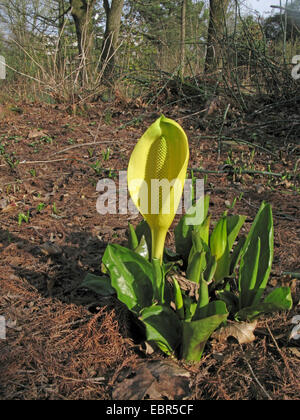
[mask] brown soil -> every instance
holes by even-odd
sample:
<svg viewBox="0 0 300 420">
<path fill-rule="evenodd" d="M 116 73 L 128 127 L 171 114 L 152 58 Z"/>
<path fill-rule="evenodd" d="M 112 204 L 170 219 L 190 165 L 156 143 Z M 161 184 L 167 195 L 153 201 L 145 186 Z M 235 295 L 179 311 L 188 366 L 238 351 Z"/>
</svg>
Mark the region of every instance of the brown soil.
<svg viewBox="0 0 300 420">
<path fill-rule="evenodd" d="M 120 169 L 126 170 L 130 154 L 138 138 L 161 112 L 143 112 L 143 118 L 139 120 L 142 110 L 122 107 L 118 104 L 110 104 L 109 109 L 103 105 L 92 106 L 75 116 L 62 107 L 41 105 L 21 105 L 17 112 L 4 112 L 0 121 L 0 138 L 5 150 L 0 161 L 0 245 L 1 263 L 0 286 L 0 315 L 5 316 L 8 328 L 6 340 L 0 340 L 0 399 L 68 399 L 112 399 L 114 390 L 141 362 L 145 363 L 149 360 L 167 360 L 163 355 L 156 353 L 146 356 L 137 340 L 132 320 L 123 306 L 113 296 L 105 299 L 78 287 L 87 272 L 101 273 L 101 258 L 108 242 L 125 244 L 128 216 L 119 214 L 102 216 L 96 212 L 96 183 L 100 178 L 113 177 Z M 300 285 L 298 280 L 286 273 L 299 272 L 300 228 L 299 183 L 296 178 L 299 161 L 299 147 L 295 144 L 279 144 L 278 139 L 268 133 L 264 139 L 273 154 L 259 148 L 255 148 L 255 155 L 251 156 L 251 146 L 238 143 L 224 144 L 218 159 L 218 145 L 214 133 L 202 131 L 192 118 L 177 118 L 178 108 L 166 114 L 182 123 L 189 137 L 191 154 L 190 167 L 201 167 L 205 170 L 219 170 L 225 163 L 239 167 L 244 165 L 257 171 L 268 171 L 268 164 L 273 172 L 294 174 L 290 179 L 256 174 L 207 174 L 206 192 L 211 194 L 211 210 L 214 220 L 222 214 L 228 201 L 238 198 L 233 212 L 247 215 L 247 228 L 251 223 L 263 199 L 273 205 L 275 232 L 275 254 L 270 286 L 289 284 L 292 289 L 294 307 L 290 312 L 277 314 L 261 319 L 255 331 L 256 341 L 242 346 L 229 340 L 224 343 L 210 340 L 200 363 L 189 365 L 179 362 L 190 374 L 189 392 L 185 397 L 191 399 L 300 399 L 300 340 L 288 340 L 292 329 L 291 318 L 299 312 Z M 99 173 L 90 166 L 98 162 L 108 171 Z M 237 136 L 249 141 L 250 126 Z M 26 215 L 29 210 L 29 222 L 19 223 L 20 212 Z M 103 158 L 108 146 L 110 150 L 108 161 Z M 131 223 L 136 224 L 140 219 L 131 216 Z M 167 240 L 172 244 L 172 232 Z M 231 152 L 231 163 L 227 159 Z"/>
</svg>

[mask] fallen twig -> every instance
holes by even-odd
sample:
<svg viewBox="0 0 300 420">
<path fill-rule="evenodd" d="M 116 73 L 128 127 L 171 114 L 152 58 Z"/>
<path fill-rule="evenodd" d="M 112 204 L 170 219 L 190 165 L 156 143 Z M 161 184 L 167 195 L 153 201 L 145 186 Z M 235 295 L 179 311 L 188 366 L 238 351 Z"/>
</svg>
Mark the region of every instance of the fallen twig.
<svg viewBox="0 0 300 420">
<path fill-rule="evenodd" d="M 255 381 L 258 385 L 267 398 L 268 400 L 272 400 L 271 396 L 270 396 L 261 383 L 258 379 L 254 372 L 252 367 L 248 361 L 246 357 L 244 357 L 244 359 L 253 377 Z"/>
<path fill-rule="evenodd" d="M 265 323 L 271 338 L 275 345 L 275 346 L 283 361 L 290 376 L 291 380 L 294 380 L 294 376 L 292 370 L 291 372 L 290 366 L 289 366 L 285 356 L 284 355 L 279 347 L 277 342 L 273 335 L 269 326 L 267 322 L 267 320 Z"/>
<path fill-rule="evenodd" d="M 87 143 L 73 145 L 56 152 L 50 155 L 50 157 L 55 155 L 60 154 L 75 148 L 90 146 L 102 144 L 108 144 L 115 143 L 115 138 L 114 140 L 108 141 L 91 142 Z"/>
<path fill-rule="evenodd" d="M 284 174 L 265 171 L 251 170 L 230 168 L 226 169 L 218 170 L 209 170 L 197 168 L 188 168 L 194 172 L 205 173 L 210 174 L 208 173 L 215 174 L 222 174 L 226 173 L 233 174 L 233 173 L 240 174 L 251 174 L 256 175 L 254 174 L 262 175 L 278 177 L 282 177 L 283 175 Z"/>
</svg>

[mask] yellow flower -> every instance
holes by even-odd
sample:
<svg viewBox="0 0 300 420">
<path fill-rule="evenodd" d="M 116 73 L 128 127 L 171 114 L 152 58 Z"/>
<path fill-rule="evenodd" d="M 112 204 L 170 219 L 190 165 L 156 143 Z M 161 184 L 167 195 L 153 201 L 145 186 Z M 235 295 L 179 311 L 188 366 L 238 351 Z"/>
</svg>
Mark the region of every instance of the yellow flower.
<svg viewBox="0 0 300 420">
<path fill-rule="evenodd" d="M 153 123 L 139 140 L 132 153 L 129 162 L 127 175 L 129 192 L 134 203 L 147 222 L 151 230 L 152 236 L 152 258 L 157 258 L 162 261 L 165 240 L 166 234 L 175 216 L 180 200 L 184 186 L 189 158 L 189 153 L 188 140 L 184 131 L 178 123 L 162 116 Z"/>
</svg>

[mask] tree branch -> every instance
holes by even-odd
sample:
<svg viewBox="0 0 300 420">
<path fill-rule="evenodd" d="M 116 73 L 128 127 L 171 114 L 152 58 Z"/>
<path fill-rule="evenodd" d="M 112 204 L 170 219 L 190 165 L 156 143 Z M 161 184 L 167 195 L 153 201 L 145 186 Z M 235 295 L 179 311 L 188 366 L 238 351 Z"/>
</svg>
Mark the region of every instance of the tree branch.
<svg viewBox="0 0 300 420">
<path fill-rule="evenodd" d="M 110 6 L 108 0 L 103 0 L 103 6 L 106 14 L 108 17 L 108 15 L 110 11 Z"/>
</svg>

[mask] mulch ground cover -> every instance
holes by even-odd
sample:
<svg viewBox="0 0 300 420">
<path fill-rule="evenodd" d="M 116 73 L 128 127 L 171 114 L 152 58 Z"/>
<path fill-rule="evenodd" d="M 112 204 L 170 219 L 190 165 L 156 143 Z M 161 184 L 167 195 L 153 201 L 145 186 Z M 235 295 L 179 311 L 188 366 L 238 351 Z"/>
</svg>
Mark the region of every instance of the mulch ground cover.
<svg viewBox="0 0 300 420">
<path fill-rule="evenodd" d="M 299 314 L 300 285 L 298 280 L 300 246 L 299 167 L 300 149 L 297 143 L 280 142 L 280 136 L 255 130 L 255 137 L 249 138 L 250 124 L 242 131 L 238 129 L 238 137 L 256 145 L 234 141 L 218 141 L 218 130 L 212 132 L 213 116 L 208 116 L 210 131 L 202 129 L 206 123 L 196 124 L 198 116 L 189 118 L 177 118 L 178 108 L 170 109 L 166 116 L 176 119 L 186 129 L 190 144 L 190 168 L 201 169 L 193 175 L 205 179 L 205 192 L 210 194 L 210 210 L 214 221 L 236 200 L 232 213 L 247 215 L 245 227 L 249 228 L 263 199 L 272 204 L 275 230 L 274 259 L 269 288 L 283 284 L 291 287 L 294 304 L 292 311 L 263 317 L 254 332 L 256 339 L 252 343 L 241 345 L 230 339 L 220 343 L 214 339 L 209 340 L 202 360 L 194 365 L 172 360 L 157 352 L 148 352 L 140 341 L 131 314 L 113 297 L 102 298 L 79 287 L 87 273 L 101 274 L 101 257 L 109 242 L 125 244 L 128 219 L 134 226 L 141 220 L 140 216 L 119 214 L 100 215 L 96 210 L 98 180 L 106 178 L 119 182 L 119 170 L 126 170 L 130 154 L 136 142 L 146 129 L 160 114 L 160 109 L 149 110 L 126 107 L 113 103 L 92 105 L 75 115 L 63 106 L 23 104 L 13 110 L 2 107 L 0 121 L 0 265 L 0 315 L 6 318 L 6 340 L 0 340 L 0 399 L 68 399 L 183 399 L 300 399 L 300 340 L 290 339 L 292 316 Z M 173 246 L 172 227 L 167 239 L 168 245 Z M 264 135 L 264 144 L 257 138 Z"/>
</svg>

